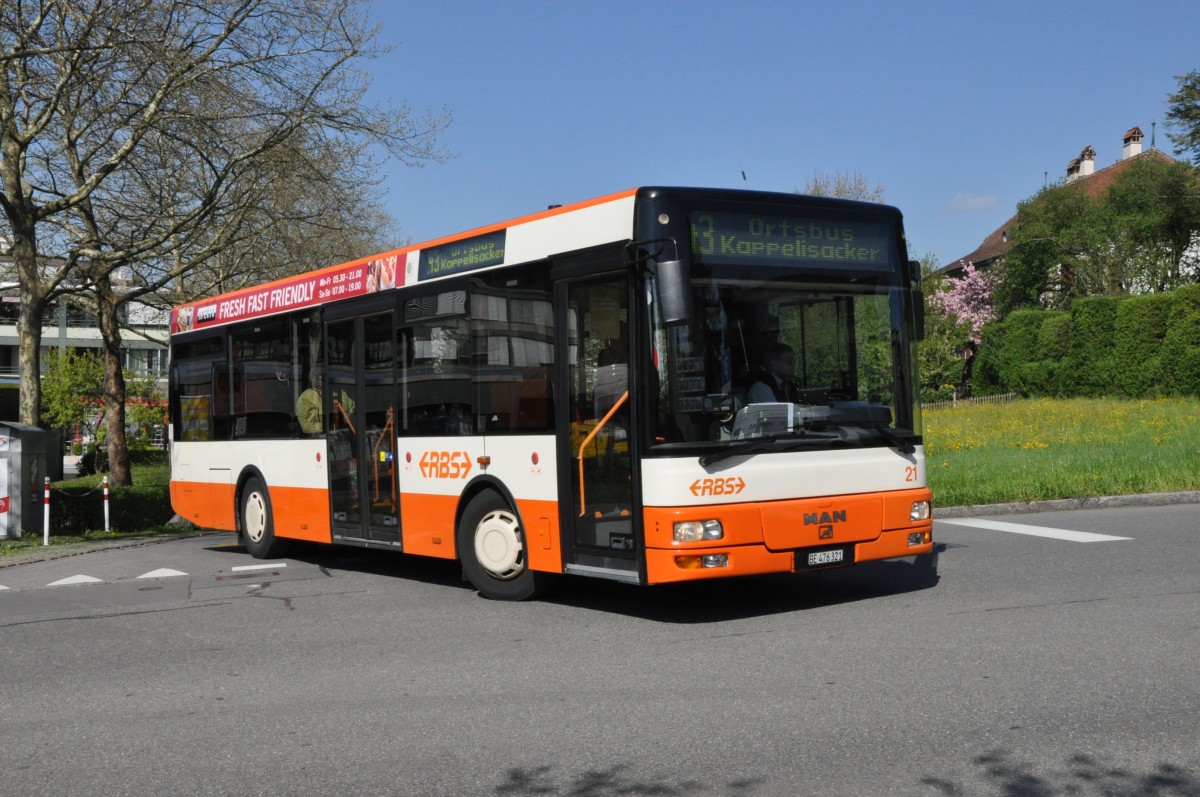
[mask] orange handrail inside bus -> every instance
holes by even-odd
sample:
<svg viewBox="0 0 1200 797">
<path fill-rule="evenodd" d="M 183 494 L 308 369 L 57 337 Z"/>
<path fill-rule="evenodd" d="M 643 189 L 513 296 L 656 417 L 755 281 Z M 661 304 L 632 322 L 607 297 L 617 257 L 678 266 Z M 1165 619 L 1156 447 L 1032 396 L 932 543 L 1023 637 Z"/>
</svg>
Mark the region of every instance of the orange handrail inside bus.
<svg viewBox="0 0 1200 797">
<path fill-rule="evenodd" d="M 335 413 L 340 413 L 341 417 L 345 419 L 349 430 L 352 434 L 356 434 L 356 430 L 346 410 L 340 402 L 334 398 L 333 403 Z M 335 415 L 335 420 L 336 422 L 337 415 Z"/>
<path fill-rule="evenodd" d="M 374 493 L 373 500 L 375 504 L 379 504 L 379 476 L 380 448 L 385 441 L 390 443 L 392 433 L 394 429 L 394 409 L 390 406 L 386 412 L 387 420 L 374 447 L 373 454 L 374 482 Z M 395 504 L 396 494 L 395 479 L 390 479 L 393 505 Z M 394 461 L 390 467 L 394 468 Z"/>
<path fill-rule="evenodd" d="M 586 513 L 586 495 L 584 473 L 584 452 L 587 446 L 605 426 L 612 417 L 628 398 L 630 392 L 626 390 L 582 442 L 578 454 L 578 459 L 581 511 L 579 517 L 583 517 Z"/>
</svg>

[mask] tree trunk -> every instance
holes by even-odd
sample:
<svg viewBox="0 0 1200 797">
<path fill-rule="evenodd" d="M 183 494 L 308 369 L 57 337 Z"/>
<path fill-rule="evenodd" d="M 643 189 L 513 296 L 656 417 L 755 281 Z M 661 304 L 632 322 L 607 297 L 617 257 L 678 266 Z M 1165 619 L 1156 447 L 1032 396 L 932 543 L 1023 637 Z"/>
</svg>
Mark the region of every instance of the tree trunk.
<svg viewBox="0 0 1200 797">
<path fill-rule="evenodd" d="M 17 230 L 17 225 L 13 224 L 14 233 L 12 254 L 20 279 L 20 310 L 18 324 L 19 344 L 19 419 L 21 423 L 36 426 L 40 423 L 41 381 L 40 355 L 43 323 L 46 306 L 46 300 L 37 264 L 35 231 L 31 222 L 26 229 Z"/>
<path fill-rule="evenodd" d="M 103 343 L 106 438 L 109 462 L 109 474 L 110 486 L 117 487 L 131 486 L 132 480 L 125 432 L 126 422 L 126 386 L 121 365 L 121 338 L 117 312 L 118 307 L 109 276 L 103 276 L 96 281 L 98 315 Z"/>
</svg>

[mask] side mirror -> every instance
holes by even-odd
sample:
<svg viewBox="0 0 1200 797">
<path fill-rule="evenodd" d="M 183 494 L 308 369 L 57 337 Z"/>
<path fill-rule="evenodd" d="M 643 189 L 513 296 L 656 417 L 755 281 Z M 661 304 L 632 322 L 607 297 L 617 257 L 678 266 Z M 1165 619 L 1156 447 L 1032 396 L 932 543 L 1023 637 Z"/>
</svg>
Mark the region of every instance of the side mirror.
<svg viewBox="0 0 1200 797">
<path fill-rule="evenodd" d="M 918 286 L 912 290 L 913 315 L 913 329 L 912 333 L 915 340 L 920 341 L 925 339 L 925 303 L 923 291 Z"/>
<path fill-rule="evenodd" d="M 913 310 L 913 316 L 911 333 L 914 340 L 920 341 L 925 339 L 925 304 L 923 292 L 921 285 L 921 262 L 910 258 L 907 262 L 909 272 L 907 276 L 909 283 L 912 287 L 911 298 Z"/>
<path fill-rule="evenodd" d="M 660 316 L 663 324 L 669 326 L 689 323 L 693 316 L 690 268 L 688 264 L 680 260 L 659 260 L 656 267 L 657 286 Z"/>
</svg>

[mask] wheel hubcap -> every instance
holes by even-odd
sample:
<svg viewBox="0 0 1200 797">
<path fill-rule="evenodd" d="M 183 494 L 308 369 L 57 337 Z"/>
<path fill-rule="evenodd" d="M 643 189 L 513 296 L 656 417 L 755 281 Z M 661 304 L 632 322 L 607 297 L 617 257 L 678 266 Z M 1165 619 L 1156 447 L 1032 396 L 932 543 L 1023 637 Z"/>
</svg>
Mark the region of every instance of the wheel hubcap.
<svg viewBox="0 0 1200 797">
<path fill-rule="evenodd" d="M 266 509 L 265 502 L 261 493 L 251 492 L 247 499 L 245 509 L 245 533 L 250 540 L 255 543 L 261 542 L 265 534 L 266 518 Z"/>
<path fill-rule="evenodd" d="M 476 560 L 492 576 L 501 580 L 508 580 L 517 577 L 525 568 L 522 545 L 517 518 L 511 513 L 500 509 L 486 514 L 477 525 L 474 537 L 474 545 Z"/>
</svg>

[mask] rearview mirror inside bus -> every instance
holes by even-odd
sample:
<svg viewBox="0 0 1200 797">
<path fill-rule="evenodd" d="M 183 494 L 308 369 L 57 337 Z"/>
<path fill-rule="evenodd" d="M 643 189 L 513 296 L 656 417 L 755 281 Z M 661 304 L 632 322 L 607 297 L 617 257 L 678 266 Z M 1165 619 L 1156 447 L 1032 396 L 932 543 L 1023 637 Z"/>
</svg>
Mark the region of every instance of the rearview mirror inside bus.
<svg viewBox="0 0 1200 797">
<path fill-rule="evenodd" d="M 664 325 L 679 325 L 688 323 L 692 316 L 692 296 L 689 264 L 681 260 L 664 260 L 658 262 L 656 267 L 657 287 L 661 320 Z"/>
</svg>

